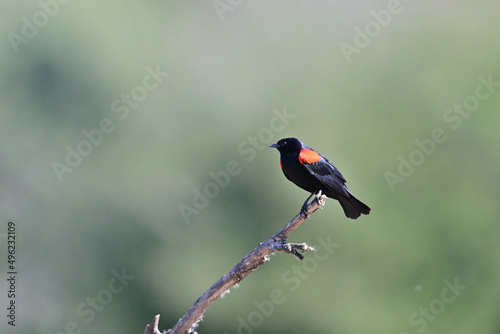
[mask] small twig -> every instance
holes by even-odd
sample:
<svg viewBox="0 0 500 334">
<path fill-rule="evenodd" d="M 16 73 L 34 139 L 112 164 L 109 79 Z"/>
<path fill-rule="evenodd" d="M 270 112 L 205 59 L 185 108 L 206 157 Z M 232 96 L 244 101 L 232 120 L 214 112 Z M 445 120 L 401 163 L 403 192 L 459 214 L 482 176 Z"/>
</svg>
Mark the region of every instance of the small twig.
<svg viewBox="0 0 500 334">
<path fill-rule="evenodd" d="M 222 277 L 199 298 L 182 318 L 177 323 L 173 328 L 163 334 L 183 334 L 190 333 L 195 334 L 194 329 L 209 306 L 226 291 L 241 281 L 261 265 L 269 261 L 269 254 L 277 252 L 283 252 L 292 254 L 301 260 L 305 257 L 301 253 L 307 251 L 314 251 L 313 248 L 304 243 L 288 243 L 286 242 L 291 233 L 296 229 L 319 208 L 323 206 L 327 196 L 321 195 L 313 200 L 306 208 L 305 213 L 300 212 L 278 232 L 260 244 L 235 265 L 230 272 Z M 159 315 L 156 315 L 151 324 L 146 326 L 146 330 L 144 334 L 161 334 L 158 328 Z"/>
<path fill-rule="evenodd" d="M 159 320 L 160 316 L 158 313 L 154 318 L 150 324 L 146 325 L 145 331 L 144 334 L 161 334 L 161 333 L 158 328 Z"/>
</svg>

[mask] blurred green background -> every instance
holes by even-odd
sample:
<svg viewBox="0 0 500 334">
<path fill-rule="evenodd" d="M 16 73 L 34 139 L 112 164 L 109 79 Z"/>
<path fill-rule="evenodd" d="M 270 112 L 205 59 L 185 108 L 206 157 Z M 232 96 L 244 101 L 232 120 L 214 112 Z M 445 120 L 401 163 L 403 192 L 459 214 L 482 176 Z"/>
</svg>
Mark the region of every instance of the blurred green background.
<svg viewBox="0 0 500 334">
<path fill-rule="evenodd" d="M 116 1 L 2 1 L 0 60 L 0 195 L 1 333 L 142 333 L 155 314 L 161 314 L 160 329 L 170 329 L 200 295 L 255 246 L 280 228 L 297 213 L 308 194 L 287 181 L 279 169 L 278 151 L 264 147 L 286 136 L 296 136 L 329 158 L 342 172 L 352 193 L 372 207 L 372 213 L 353 222 L 345 217 L 338 203 L 331 200 L 292 235 L 291 241 L 316 245 L 319 251 L 300 262 L 294 256 L 279 254 L 210 307 L 198 329 L 200 333 L 500 333 L 500 287 L 499 163 L 500 83 L 499 2 L 347 1 L 222 1 L 218 2 Z M 16 222 L 17 248 L 16 327 L 7 325 L 7 224 Z M 229 163 L 239 166 L 233 176 L 215 188 L 210 172 L 222 175 Z M 196 198 L 197 191 L 207 191 L 211 198 Z M 442 132 L 438 142 L 431 137 L 434 130 Z"/>
</svg>

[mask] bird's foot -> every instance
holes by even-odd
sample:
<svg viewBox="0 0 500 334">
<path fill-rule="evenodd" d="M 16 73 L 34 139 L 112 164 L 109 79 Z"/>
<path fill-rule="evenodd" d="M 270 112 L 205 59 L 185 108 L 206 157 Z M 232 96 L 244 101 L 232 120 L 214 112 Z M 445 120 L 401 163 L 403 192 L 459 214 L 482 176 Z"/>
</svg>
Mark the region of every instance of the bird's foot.
<svg viewBox="0 0 500 334">
<path fill-rule="evenodd" d="M 308 215 L 307 207 L 310 205 L 309 201 L 314 194 L 315 196 L 315 193 L 311 193 L 311 194 L 304 202 L 301 208 L 300 213 L 304 215 L 307 218 L 309 218 L 309 213 Z M 319 199 L 321 196 L 321 189 L 316 195 L 316 199 Z"/>
<path fill-rule="evenodd" d="M 303 204 L 301 208 L 300 213 L 304 215 L 307 218 L 309 218 L 309 216 L 307 212 L 308 200 L 306 200 Z"/>
</svg>

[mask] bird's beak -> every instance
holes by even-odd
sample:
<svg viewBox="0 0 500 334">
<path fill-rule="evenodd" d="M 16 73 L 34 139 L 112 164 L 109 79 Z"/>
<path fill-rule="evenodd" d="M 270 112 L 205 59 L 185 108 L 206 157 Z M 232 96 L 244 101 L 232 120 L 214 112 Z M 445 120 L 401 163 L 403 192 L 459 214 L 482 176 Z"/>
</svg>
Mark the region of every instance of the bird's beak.
<svg viewBox="0 0 500 334">
<path fill-rule="evenodd" d="M 278 143 L 274 143 L 270 145 L 269 146 L 269 147 L 274 148 L 279 148 L 279 147 Z"/>
</svg>

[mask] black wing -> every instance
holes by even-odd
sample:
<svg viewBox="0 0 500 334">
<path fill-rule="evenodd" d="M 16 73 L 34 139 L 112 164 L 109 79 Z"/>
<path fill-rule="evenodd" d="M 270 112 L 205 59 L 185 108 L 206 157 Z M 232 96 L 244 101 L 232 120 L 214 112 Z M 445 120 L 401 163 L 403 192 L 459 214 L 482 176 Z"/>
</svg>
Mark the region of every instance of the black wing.
<svg viewBox="0 0 500 334">
<path fill-rule="evenodd" d="M 350 194 L 345 184 L 346 181 L 338 169 L 325 158 L 322 155 L 322 160 L 309 164 L 303 162 L 303 165 L 309 172 L 312 175 L 320 181 L 325 187 L 324 192 L 328 195 L 328 190 L 330 190 L 343 195 L 349 196 Z"/>
</svg>

